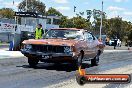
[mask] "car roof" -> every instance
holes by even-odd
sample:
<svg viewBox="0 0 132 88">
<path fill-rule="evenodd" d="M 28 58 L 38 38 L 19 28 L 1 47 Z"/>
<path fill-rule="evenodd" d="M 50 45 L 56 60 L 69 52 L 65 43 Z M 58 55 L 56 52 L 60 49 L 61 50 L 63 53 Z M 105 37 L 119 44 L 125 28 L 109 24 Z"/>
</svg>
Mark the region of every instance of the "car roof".
<svg viewBox="0 0 132 88">
<path fill-rule="evenodd" d="M 50 30 L 85 30 L 83 29 L 71 28 L 53 28 Z"/>
</svg>

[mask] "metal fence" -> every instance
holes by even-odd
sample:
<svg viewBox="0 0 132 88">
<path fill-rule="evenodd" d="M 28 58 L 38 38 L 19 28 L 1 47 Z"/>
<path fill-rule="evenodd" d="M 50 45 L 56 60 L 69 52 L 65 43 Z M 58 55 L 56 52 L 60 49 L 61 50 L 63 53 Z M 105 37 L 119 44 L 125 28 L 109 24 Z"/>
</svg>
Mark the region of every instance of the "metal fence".
<svg viewBox="0 0 132 88">
<path fill-rule="evenodd" d="M 15 20 L 13 19 L 4 18 L 0 18 L 0 22 L 5 23 L 15 24 Z"/>
</svg>

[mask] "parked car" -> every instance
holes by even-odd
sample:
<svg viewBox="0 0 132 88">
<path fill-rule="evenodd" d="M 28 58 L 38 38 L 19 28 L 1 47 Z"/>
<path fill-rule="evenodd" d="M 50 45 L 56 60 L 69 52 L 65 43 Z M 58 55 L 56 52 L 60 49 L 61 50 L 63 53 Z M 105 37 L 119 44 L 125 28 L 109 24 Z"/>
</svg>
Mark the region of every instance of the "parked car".
<svg viewBox="0 0 132 88">
<path fill-rule="evenodd" d="M 114 39 L 110 39 L 109 42 L 109 46 L 114 46 Z"/>
<path fill-rule="evenodd" d="M 130 40 L 126 42 L 125 46 L 132 47 L 132 40 L 131 42 Z"/>
<path fill-rule="evenodd" d="M 116 39 L 110 39 L 109 42 L 109 46 L 114 46 L 115 42 L 114 44 L 115 40 Z M 117 39 L 117 46 L 120 47 L 121 47 L 121 43 L 120 39 Z"/>
<path fill-rule="evenodd" d="M 56 63 L 66 63 L 66 62 L 74 64 L 76 66 L 82 63 L 83 60 L 91 60 L 91 63 L 93 66 L 98 65 L 99 61 L 99 57 L 103 52 L 105 46 L 104 46 L 102 42 L 99 42 L 97 38 L 91 33 L 84 30 L 85 29 L 67 28 L 60 28 L 58 29 L 52 29 L 50 30 L 45 34 L 43 39 L 35 40 L 37 39 L 31 39 L 23 41 L 23 45 L 24 45 L 22 49 L 21 50 L 22 54 L 23 54 L 28 58 L 28 62 L 31 67 L 33 67 L 37 65 L 39 61 L 43 62 Z"/>
</svg>

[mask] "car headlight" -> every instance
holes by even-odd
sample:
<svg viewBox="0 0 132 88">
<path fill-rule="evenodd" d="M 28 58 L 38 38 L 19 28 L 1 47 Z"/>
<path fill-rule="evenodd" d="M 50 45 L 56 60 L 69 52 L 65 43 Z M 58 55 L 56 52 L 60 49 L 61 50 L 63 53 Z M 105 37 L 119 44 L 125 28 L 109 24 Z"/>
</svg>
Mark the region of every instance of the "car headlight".
<svg viewBox="0 0 132 88">
<path fill-rule="evenodd" d="M 69 54 L 72 52 L 71 49 L 71 47 L 67 46 L 65 47 L 64 48 L 64 53 Z"/>
<path fill-rule="evenodd" d="M 25 44 L 25 49 L 26 49 L 30 50 L 32 47 L 32 45 L 28 45 L 30 44 L 26 45 Z"/>
</svg>

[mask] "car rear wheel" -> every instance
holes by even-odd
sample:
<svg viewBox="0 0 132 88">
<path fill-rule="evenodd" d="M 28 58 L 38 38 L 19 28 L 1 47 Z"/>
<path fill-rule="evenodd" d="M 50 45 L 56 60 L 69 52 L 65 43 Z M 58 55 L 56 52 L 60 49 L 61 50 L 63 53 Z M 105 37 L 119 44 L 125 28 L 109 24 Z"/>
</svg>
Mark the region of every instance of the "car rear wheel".
<svg viewBox="0 0 132 88">
<path fill-rule="evenodd" d="M 36 67 L 37 63 L 38 65 L 39 60 L 35 58 L 28 58 L 28 62 L 30 67 Z"/>
<path fill-rule="evenodd" d="M 95 58 L 94 56 L 94 59 L 91 59 L 91 65 L 93 66 L 97 66 L 99 63 L 99 58 L 98 54 Z"/>
</svg>

